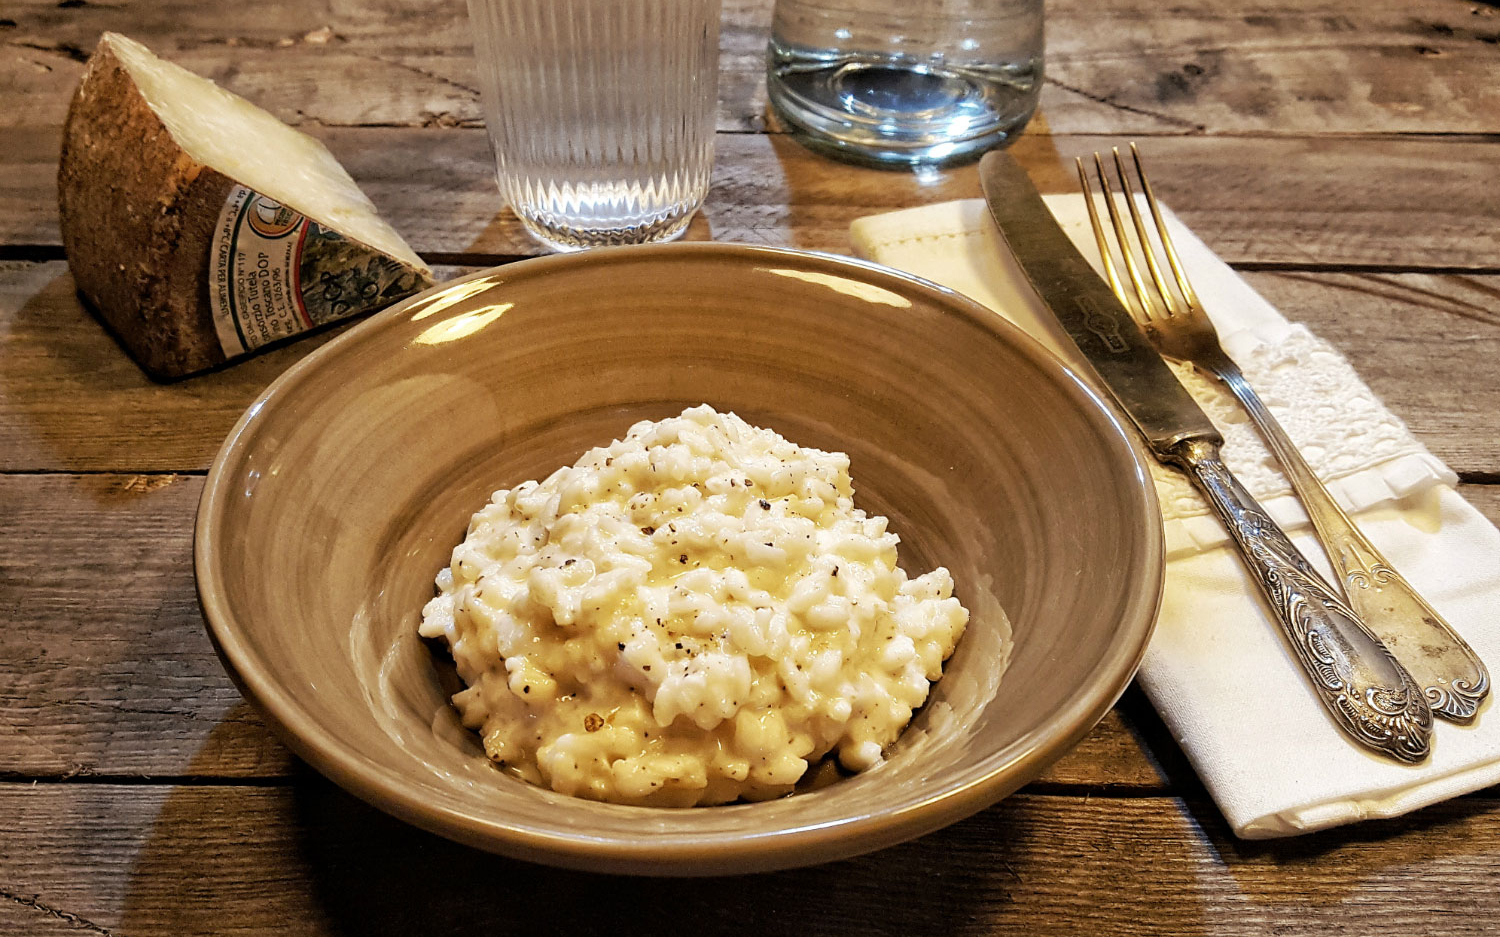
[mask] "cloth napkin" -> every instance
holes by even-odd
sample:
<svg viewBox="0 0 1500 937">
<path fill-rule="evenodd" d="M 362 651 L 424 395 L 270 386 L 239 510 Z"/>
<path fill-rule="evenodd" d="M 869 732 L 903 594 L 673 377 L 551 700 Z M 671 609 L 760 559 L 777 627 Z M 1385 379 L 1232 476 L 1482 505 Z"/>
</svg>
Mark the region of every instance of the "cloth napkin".
<svg viewBox="0 0 1500 937">
<path fill-rule="evenodd" d="M 1393 816 L 1500 781 L 1500 717 L 1489 699 L 1469 727 L 1437 721 L 1430 760 L 1408 767 L 1370 753 L 1346 740 L 1327 717 L 1219 523 L 1184 477 L 1152 461 L 1168 549 L 1164 604 L 1137 678 L 1239 837 L 1286 837 L 1368 818 Z M 1167 220 L 1187 271 L 1225 346 L 1330 489 L 1370 538 L 1493 670 L 1500 667 L 1500 628 L 1494 620 L 1500 593 L 1500 532 L 1455 492 L 1456 476 L 1422 446 L 1364 384 L 1339 353 L 1301 325 L 1289 322 L 1168 212 Z M 1028 284 L 979 200 L 965 200 L 859 219 L 850 228 L 855 253 L 957 290 L 995 310 L 1072 362 L 1080 357 Z M 1301 507 L 1252 426 L 1226 391 L 1183 367 L 1173 367 L 1224 434 L 1226 461 L 1325 576 L 1331 572 Z M 1099 266 L 1082 196 L 1047 196 L 1047 203 L 1076 245 Z"/>
</svg>

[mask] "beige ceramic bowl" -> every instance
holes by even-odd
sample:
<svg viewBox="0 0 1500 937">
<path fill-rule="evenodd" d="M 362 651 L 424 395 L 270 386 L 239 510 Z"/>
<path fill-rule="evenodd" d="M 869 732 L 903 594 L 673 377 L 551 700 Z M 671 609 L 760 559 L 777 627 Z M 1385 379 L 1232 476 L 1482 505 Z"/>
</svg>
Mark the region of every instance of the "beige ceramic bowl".
<svg viewBox="0 0 1500 937">
<path fill-rule="evenodd" d="M 1035 777 L 1095 724 L 1126 686 L 1144 650 L 1163 577 L 1160 523 L 1147 474 L 1118 422 L 1060 362 L 990 312 L 950 292 L 870 265 L 805 253 L 716 244 L 686 244 L 544 257 L 458 280 L 376 316 L 290 368 L 243 416 L 213 464 L 198 514 L 195 559 L 201 605 L 226 668 L 297 754 L 356 795 L 410 822 L 465 843 L 535 861 L 607 871 L 671 874 L 745 872 L 818 862 L 896 844 L 977 811 Z M 415 636 L 420 611 L 469 518 L 494 489 L 541 477 L 645 418 L 660 418 L 708 401 L 802 444 L 849 452 L 859 505 L 890 516 L 908 572 L 947 565 L 973 620 L 928 703 L 880 768 L 778 801 L 694 809 L 625 807 L 570 798 L 499 774 L 448 705 L 453 669 Z"/>
</svg>

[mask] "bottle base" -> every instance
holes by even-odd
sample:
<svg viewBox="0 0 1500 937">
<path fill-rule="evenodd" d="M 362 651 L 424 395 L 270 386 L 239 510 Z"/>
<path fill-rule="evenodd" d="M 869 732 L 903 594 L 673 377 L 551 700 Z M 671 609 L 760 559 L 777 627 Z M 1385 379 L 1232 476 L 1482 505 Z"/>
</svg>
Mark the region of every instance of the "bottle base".
<svg viewBox="0 0 1500 937">
<path fill-rule="evenodd" d="M 970 160 L 1018 135 L 1034 113 L 1040 80 L 1040 62 L 1030 62 L 1001 69 L 941 68 L 885 59 L 816 57 L 772 46 L 767 85 L 771 107 L 799 141 L 815 150 L 845 160 L 884 167 L 941 166 Z"/>
</svg>

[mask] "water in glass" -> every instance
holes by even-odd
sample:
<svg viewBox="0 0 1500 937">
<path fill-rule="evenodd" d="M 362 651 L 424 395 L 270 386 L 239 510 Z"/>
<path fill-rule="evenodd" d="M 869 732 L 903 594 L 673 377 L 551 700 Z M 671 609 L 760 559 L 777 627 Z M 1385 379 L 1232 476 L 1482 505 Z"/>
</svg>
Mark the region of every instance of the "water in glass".
<svg viewBox="0 0 1500 937">
<path fill-rule="evenodd" d="M 707 192 L 713 161 L 720 0 L 469 0 L 482 96 L 502 193 L 531 234 L 558 250 L 668 240 L 681 234 Z"/>
<path fill-rule="evenodd" d="M 768 52 L 768 94 L 774 109 L 811 146 L 859 161 L 889 164 L 943 164 L 974 156 L 1018 134 L 1036 109 L 1043 68 L 1043 0 L 777 0 Z"/>
</svg>

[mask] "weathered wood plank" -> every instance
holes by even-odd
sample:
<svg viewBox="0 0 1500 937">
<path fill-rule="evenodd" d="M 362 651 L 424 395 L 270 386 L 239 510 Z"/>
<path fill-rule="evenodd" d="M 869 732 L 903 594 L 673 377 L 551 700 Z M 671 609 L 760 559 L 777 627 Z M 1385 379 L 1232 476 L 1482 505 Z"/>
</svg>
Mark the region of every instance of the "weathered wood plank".
<svg viewBox="0 0 1500 937">
<path fill-rule="evenodd" d="M 193 518 L 203 478 L 166 475 L 0 476 L 0 657 L 0 769 L 13 775 L 54 776 L 84 773 L 167 775 L 260 775 L 284 773 L 292 761 L 223 673 L 204 630 L 196 601 L 191 552 Z"/>
<path fill-rule="evenodd" d="M 204 479 L 178 475 L 0 475 L 0 773 L 31 778 L 82 774 L 178 776 L 285 776 L 292 760 L 230 683 L 208 641 L 196 600 L 192 567 L 193 517 Z M 1134 717 L 1111 713 L 1100 728 L 1042 780 L 1053 785 L 1164 788 L 1160 761 L 1180 768 L 1180 760 L 1142 699 L 1127 702 Z M 1170 750 L 1156 758 L 1143 749 L 1142 738 Z"/>
<path fill-rule="evenodd" d="M 292 760 L 230 683 L 207 640 L 195 597 L 192 568 L 192 521 L 203 480 L 199 475 L 82 475 L 0 475 L 0 774 L 15 777 L 105 775 L 279 777 L 291 770 Z M 1190 769 L 1142 696 L 1133 690 L 1084 742 L 1040 780 L 1045 785 L 1150 789 L 1195 788 Z M 1490 519 L 1500 521 L 1500 487 L 1467 485 L 1463 491 Z"/>
<path fill-rule="evenodd" d="M 0 211 L 0 245 L 40 245 L 61 246 L 57 213 L 57 190 L 56 181 L 61 143 L 61 127 L 9 129 L 0 132 Z"/>
<path fill-rule="evenodd" d="M 189 383 L 167 386 L 150 381 L 78 302 L 64 263 L 0 263 L 0 335 L 5 336 L 0 371 L 0 470 L 25 470 L 69 466 L 80 469 L 175 470 L 207 468 L 221 441 L 255 395 L 286 368 L 326 339 L 326 332 Z M 142 453 L 159 454 L 141 461 Z"/>
<path fill-rule="evenodd" d="M 207 469 L 224 436 L 255 396 L 285 369 L 335 333 L 320 334 L 219 371 L 173 385 L 158 385 L 144 376 L 78 303 L 64 263 L 0 263 L 0 333 L 6 340 L 0 363 L 0 471 L 179 471 Z M 1500 352 L 1500 276 L 1250 273 L 1250 281 L 1291 317 L 1303 320 L 1342 349 L 1388 403 L 1439 456 L 1464 473 L 1500 472 L 1500 390 L 1492 370 Z"/>
<path fill-rule="evenodd" d="M 1500 186 L 1493 185 L 1500 143 L 1412 140 L 1159 138 L 1145 145 L 1159 193 L 1210 246 L 1230 262 L 1415 265 L 1494 267 L 1500 254 Z M 974 166 L 923 176 L 849 166 L 819 157 L 784 136 L 719 134 L 714 181 L 703 214 L 713 239 L 847 252 L 849 223 L 862 215 L 980 195 Z M 523 254 L 538 252 L 496 196 L 487 144 L 478 130 L 413 133 L 344 131 L 330 140 L 334 150 L 392 220 L 421 250 Z M 1048 191 L 1076 191 L 1071 158 L 1122 142 L 1119 137 L 1024 135 L 1011 150 Z"/>
<path fill-rule="evenodd" d="M 1500 39 L 1500 17 L 1490 4 L 1385 0 L 1354 5 L 1331 0 L 1296 0 L 1268 3 L 1191 0 L 1171 4 L 1072 2 L 1047 4 L 1049 88 L 1043 102 L 1053 127 L 1068 132 L 1136 133 L 1140 117 L 1157 119 L 1159 128 L 1211 133 L 1487 133 L 1495 131 L 1500 93 L 1489 80 Z M 1086 107 L 1064 112 L 1059 105 L 1064 92 L 1120 110 L 1112 117 Z"/>
<path fill-rule="evenodd" d="M 1500 142 L 1412 139 L 1159 137 L 1145 144 L 1154 180 L 1163 198 L 1228 262 L 1495 269 L 1500 252 L 1500 188 L 1492 183 Z M 848 223 L 864 215 L 980 194 L 974 166 L 922 175 L 854 167 L 819 157 L 783 135 L 719 134 L 714 183 L 692 237 L 846 252 Z M 501 204 L 485 134 L 473 129 L 324 128 L 317 131 L 396 228 L 422 253 L 447 257 L 510 257 L 544 252 Z M 0 148 L 0 244 L 58 246 L 55 168 L 59 132 L 54 128 L 23 128 L 12 133 L 17 145 Z M 1011 150 L 1048 191 L 1076 191 L 1071 158 L 1123 142 L 1119 137 L 1025 134 Z"/>
<path fill-rule="evenodd" d="M 642 882 L 560 873 L 476 854 L 388 820 L 307 772 L 278 745 L 224 677 L 204 635 L 192 592 L 189 537 L 200 477 L 129 473 L 201 469 L 249 399 L 322 337 L 172 388 L 149 384 L 77 305 L 63 264 L 0 263 L 0 471 L 125 471 L 109 475 L 0 475 L 0 776 L 229 776 L 231 786 L 0 783 L 0 933 L 468 933 L 479 927 L 587 934 L 669 929 L 785 933 L 1490 934 L 1500 916 L 1500 789 L 1437 806 L 1414 816 L 1276 844 L 1233 841 L 1142 696 L 1133 690 L 1088 740 L 1029 792 L 931 837 L 875 856 L 797 873 L 704 883 Z M 1040 117 L 1015 151 L 1049 189 L 1069 187 L 1065 159 L 1131 134 L 1152 136 L 1147 148 L 1159 189 L 1209 244 L 1234 263 L 1497 269 L 1500 193 L 1494 185 L 1500 93 L 1492 78 L 1500 43 L 1500 11 L 1491 0 L 1284 0 L 1262 3 L 1049 0 L 1049 76 Z M 58 245 L 53 187 L 58 127 L 86 50 L 104 27 L 124 30 L 324 137 L 415 247 L 443 260 L 480 261 L 537 251 L 496 203 L 461 5 L 455 0 L 321 0 L 233 4 L 10 0 L 0 8 L 0 244 L 23 257 Z M 1330 274 L 1254 273 L 1256 288 L 1345 350 L 1368 380 L 1450 464 L 1489 479 L 1500 473 L 1500 390 L 1494 381 L 1500 277 Z M 847 221 L 866 213 L 976 194 L 972 169 L 918 178 L 842 167 L 763 134 L 722 133 L 715 188 L 695 236 L 845 251 Z M 766 130 L 760 56 L 771 0 L 726 0 L 720 129 Z M 1075 789 L 1187 793 L 1188 798 L 1036 796 Z M 1500 485 L 1464 488 L 1491 519 L 1500 519 Z"/>
<path fill-rule="evenodd" d="M 1354 364 L 1367 384 L 1409 423 L 1414 433 L 1460 472 L 1500 473 L 1500 384 L 1495 363 L 1500 360 L 1500 277 L 1446 277 L 1426 275 L 1263 273 L 1247 275 L 1253 286 L 1290 318 L 1302 321 L 1339 348 Z M 1482 402 L 1472 409 L 1458 402 L 1466 397 Z"/>
<path fill-rule="evenodd" d="M 1473 797 L 1438 805 L 1407 819 L 1371 823 L 1294 840 L 1247 844 L 1231 839 L 1211 804 L 1162 798 L 1117 799 L 1017 796 L 935 834 L 868 856 L 790 872 L 701 880 L 651 880 L 559 871 L 476 852 L 407 827 L 316 779 L 289 789 L 83 785 L 0 785 L 0 822 L 9 848 L 0 856 L 4 914 L 30 933 L 89 930 L 125 934 L 472 934 L 478 927 L 503 933 L 620 934 L 695 933 L 941 935 L 1267 935 L 1288 933 L 1489 935 L 1500 910 L 1499 874 L 1500 800 Z"/>
<path fill-rule="evenodd" d="M 1272 5 L 1194 0 L 1174 4 L 1169 15 L 1148 0 L 1101 5 L 1087 0 L 1052 0 L 1048 5 L 1048 77 L 1041 108 L 1054 133 L 1368 133 L 1493 133 L 1500 95 L 1490 77 L 1500 35 L 1500 20 L 1488 5 L 1440 0 L 1385 0 L 1353 6 L 1333 0 L 1290 0 Z M 8 5 L 0 85 L 18 90 L 0 125 L 59 124 L 86 55 L 103 29 L 123 30 L 170 58 L 263 105 L 288 122 L 330 126 L 480 125 L 482 114 L 464 5 L 447 0 L 273 3 L 208 8 L 192 0 L 144 4 L 57 3 L 53 0 L 16 0 Z M 763 52 L 770 25 L 772 0 L 726 0 L 723 17 L 719 127 L 730 131 L 766 128 Z"/>
<path fill-rule="evenodd" d="M 143 42 L 160 55 L 213 80 L 296 126 L 482 126 L 483 117 L 466 5 L 445 0 L 376 0 L 369 2 L 271 2 L 237 7 L 206 5 L 197 0 L 139 4 L 59 4 L 52 0 L 17 0 L 12 26 L 0 33 L 8 54 L 0 62 L 0 85 L 20 91 L 15 107 L 0 115 L 0 127 L 30 124 L 60 125 L 87 58 L 103 30 L 119 31 Z M 721 29 L 719 128 L 732 131 L 764 130 L 764 52 L 770 19 L 770 0 L 729 0 Z"/>
</svg>

